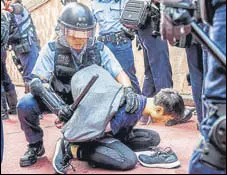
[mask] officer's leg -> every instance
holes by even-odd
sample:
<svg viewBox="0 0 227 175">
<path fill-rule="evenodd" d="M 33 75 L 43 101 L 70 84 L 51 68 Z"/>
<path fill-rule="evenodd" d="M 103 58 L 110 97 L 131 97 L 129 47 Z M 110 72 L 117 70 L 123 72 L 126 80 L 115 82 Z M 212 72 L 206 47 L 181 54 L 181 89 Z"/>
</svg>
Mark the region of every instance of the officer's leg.
<svg viewBox="0 0 227 175">
<path fill-rule="evenodd" d="M 111 138 L 106 138 L 96 142 L 87 143 L 80 146 L 78 152 L 79 157 L 78 157 L 80 160 L 87 161 L 93 165 L 102 168 L 110 169 L 115 170 L 128 170 L 132 169 L 136 166 L 137 162 L 137 158 L 135 153 L 129 148 L 118 140 Z"/>
<path fill-rule="evenodd" d="M 119 45 L 111 43 L 111 42 L 106 43 L 106 46 L 112 51 L 116 58 L 118 60 L 122 67 L 129 77 L 135 90 L 136 90 L 136 93 L 140 94 L 141 92 L 138 80 L 136 76 L 136 71 L 134 63 L 134 57 L 132 48 L 132 44 L 131 40 L 127 40 L 127 42 L 123 42 L 119 43 Z"/>
<path fill-rule="evenodd" d="M 155 92 L 156 91 L 155 88 L 153 77 L 151 69 L 149 62 L 148 54 L 146 48 L 143 49 L 144 56 L 144 60 L 145 72 L 145 76 L 142 92 L 143 95 L 147 97 L 153 97 L 153 95 Z"/>
<path fill-rule="evenodd" d="M 41 104 L 42 103 L 38 104 L 38 103 L 34 97 L 29 93 L 22 97 L 23 98 L 19 100 L 17 107 L 18 111 L 18 115 L 22 130 L 24 131 L 27 142 L 28 140 L 29 146 L 28 144 L 28 149 L 25 153 L 20 159 L 20 166 L 23 167 L 31 166 L 37 162 L 38 157 L 42 156 L 45 152 L 45 150 L 43 146 L 43 131 L 40 126 L 39 117 L 39 115 L 43 113 L 45 110 L 45 105 Z"/>
<path fill-rule="evenodd" d="M 215 125 L 221 118 L 222 115 L 217 114 L 223 112 L 223 115 L 226 115 L 226 109 L 221 111 L 218 107 L 218 113 L 216 113 L 212 106 L 219 106 L 222 101 L 222 105 L 226 105 L 226 75 L 222 69 L 219 65 L 211 55 L 209 55 L 207 61 L 206 68 L 207 66 L 207 73 L 205 79 L 205 103 L 210 106 L 207 106 L 207 112 L 206 117 L 203 121 L 201 125 L 201 130 L 204 142 L 200 144 L 198 148 L 194 153 L 191 162 L 189 172 L 195 174 L 201 173 L 226 174 L 226 141 L 225 142 L 225 151 L 220 151 L 221 144 L 215 144 L 215 140 L 219 140 L 217 139 L 223 137 L 226 139 L 226 131 L 224 130 L 216 132 L 216 138 L 211 137 L 214 132 Z M 226 53 L 226 5 L 216 10 L 214 19 L 214 23 L 210 31 L 212 40 Z M 226 121 L 226 116 L 225 120 Z"/>
<path fill-rule="evenodd" d="M 156 95 L 161 89 L 166 88 L 172 88 L 173 86 L 172 75 L 172 71 L 169 58 L 168 45 L 166 41 L 161 40 L 161 38 L 159 37 L 148 36 L 144 39 L 143 44 L 143 45 L 146 49 L 148 54 L 149 63 L 153 78 L 155 89 L 156 90 L 154 94 L 152 94 L 152 96 Z"/>
<path fill-rule="evenodd" d="M 45 108 L 44 108 L 43 104 L 39 104 L 37 100 L 29 93 L 30 94 L 27 94 L 20 99 L 17 106 L 18 114 L 22 130 L 25 132 L 26 139 L 28 142 L 29 143 L 36 143 L 40 141 L 42 141 L 43 135 L 43 131 L 40 127 L 39 115 L 43 113 Z"/>
<path fill-rule="evenodd" d="M 190 48 L 186 48 L 186 50 L 188 62 L 189 69 L 191 82 L 193 94 L 193 96 L 196 106 L 197 114 L 199 123 L 201 123 L 203 117 L 202 116 L 202 98 L 203 80 L 203 63 L 202 50 L 201 46 L 196 44 L 196 45 L 191 46 Z"/>
<path fill-rule="evenodd" d="M 32 79 L 32 71 L 34 67 L 36 62 L 39 55 L 39 51 L 34 42 L 32 42 L 31 49 L 31 50 L 28 54 L 24 54 L 18 55 L 17 56 L 20 60 L 23 67 L 23 78 L 25 85 L 25 93 L 28 93 L 29 91 L 29 83 Z"/>
<path fill-rule="evenodd" d="M 10 77 L 6 68 L 5 58 L 4 57 L 1 63 L 1 78 L 2 84 L 4 88 L 5 91 L 5 95 L 7 102 L 9 106 L 9 114 L 16 114 L 17 97 L 15 86 L 12 82 Z"/>
</svg>

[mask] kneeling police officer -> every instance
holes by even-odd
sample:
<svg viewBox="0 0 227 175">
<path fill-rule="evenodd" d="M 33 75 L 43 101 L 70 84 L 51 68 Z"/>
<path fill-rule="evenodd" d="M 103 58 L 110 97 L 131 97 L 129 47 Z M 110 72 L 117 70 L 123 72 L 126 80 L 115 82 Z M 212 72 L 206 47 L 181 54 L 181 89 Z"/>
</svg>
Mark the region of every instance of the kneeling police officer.
<svg viewBox="0 0 227 175">
<path fill-rule="evenodd" d="M 58 116 L 61 121 L 67 122 L 71 117 L 74 111 L 71 110 L 70 106 L 73 102 L 70 83 L 72 76 L 78 71 L 90 65 L 95 64 L 101 66 L 109 72 L 124 88 L 124 93 L 126 100 L 127 112 L 133 113 L 137 110 L 139 102 L 133 89 L 129 78 L 123 70 L 111 51 L 101 43 L 95 41 L 94 37 L 96 26 L 93 17 L 89 8 L 79 3 L 69 3 L 63 10 L 58 21 L 58 24 L 60 28 L 56 41 L 50 42 L 45 46 L 44 45 L 33 71 L 33 75 L 41 79 L 41 81 L 45 84 L 49 83 L 48 93 L 42 93 L 42 96 L 38 97 L 34 97 L 31 93 L 25 95 L 18 103 L 17 110 L 18 108 L 18 114 L 22 129 L 25 133 L 26 139 L 29 143 L 28 150 L 20 160 L 20 166 L 23 167 L 30 166 L 36 163 L 38 157 L 42 156 L 45 152 L 43 145 L 43 131 L 39 125 L 39 115 L 43 113 L 44 111 L 49 110 Z"/>
</svg>

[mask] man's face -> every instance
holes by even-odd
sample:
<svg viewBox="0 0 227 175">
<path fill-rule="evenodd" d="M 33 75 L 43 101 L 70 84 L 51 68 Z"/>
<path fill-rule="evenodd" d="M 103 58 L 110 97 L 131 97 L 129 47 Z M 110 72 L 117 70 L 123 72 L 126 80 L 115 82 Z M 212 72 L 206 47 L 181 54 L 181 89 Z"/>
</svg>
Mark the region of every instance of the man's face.
<svg viewBox="0 0 227 175">
<path fill-rule="evenodd" d="M 80 51 L 84 48 L 83 47 L 87 45 L 88 43 L 89 38 L 93 35 L 92 31 L 79 31 L 69 29 L 65 30 L 65 32 L 66 40 L 70 47 L 78 51 Z"/>
<path fill-rule="evenodd" d="M 175 117 L 167 114 L 165 114 L 165 109 L 161 106 L 155 106 L 155 104 L 151 110 L 150 109 L 150 114 L 154 122 L 160 123 L 162 124 L 166 124 L 169 120 L 173 120 L 174 118 Z"/>
</svg>

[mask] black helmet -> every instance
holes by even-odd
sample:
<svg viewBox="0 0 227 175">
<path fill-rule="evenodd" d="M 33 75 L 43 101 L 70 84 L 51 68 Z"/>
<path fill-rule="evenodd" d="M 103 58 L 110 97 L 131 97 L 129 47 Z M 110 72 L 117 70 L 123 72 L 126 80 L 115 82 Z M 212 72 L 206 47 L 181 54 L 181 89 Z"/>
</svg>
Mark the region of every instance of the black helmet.
<svg viewBox="0 0 227 175">
<path fill-rule="evenodd" d="M 73 2 L 77 2 L 77 0 L 61 0 L 61 2 L 64 6 L 68 4 L 69 3 Z"/>
<path fill-rule="evenodd" d="M 90 10 L 88 7 L 80 3 L 72 2 L 65 6 L 60 16 L 58 21 L 58 25 L 60 32 L 59 31 L 61 43 L 66 43 L 69 47 L 76 50 L 80 52 L 83 49 L 85 49 L 85 46 L 89 46 L 89 45 L 93 44 L 94 40 L 95 31 L 96 25 L 96 23 Z"/>
<path fill-rule="evenodd" d="M 80 3 L 69 3 L 69 4 L 65 6 L 62 12 L 58 21 L 60 25 L 63 25 L 68 28 L 74 29 L 91 30 L 95 28 L 96 24 L 94 20 L 93 16 L 89 8 L 86 6 Z"/>
</svg>

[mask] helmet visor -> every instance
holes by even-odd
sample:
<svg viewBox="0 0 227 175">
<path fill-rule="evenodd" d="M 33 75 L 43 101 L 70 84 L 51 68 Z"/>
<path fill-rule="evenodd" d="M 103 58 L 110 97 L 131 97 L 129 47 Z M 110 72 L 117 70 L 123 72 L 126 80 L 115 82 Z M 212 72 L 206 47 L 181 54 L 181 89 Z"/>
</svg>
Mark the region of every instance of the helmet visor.
<svg viewBox="0 0 227 175">
<path fill-rule="evenodd" d="M 64 34 L 66 38 L 66 40 L 71 48 L 78 50 L 84 49 L 82 48 L 87 45 L 88 45 L 88 43 L 89 39 L 94 37 L 94 29 L 90 30 L 77 30 L 73 29 L 65 28 L 65 32 Z"/>
</svg>

